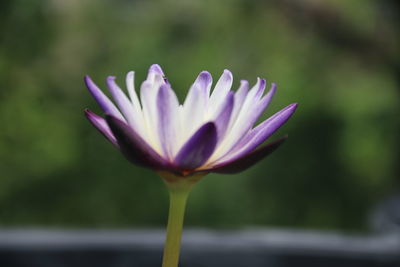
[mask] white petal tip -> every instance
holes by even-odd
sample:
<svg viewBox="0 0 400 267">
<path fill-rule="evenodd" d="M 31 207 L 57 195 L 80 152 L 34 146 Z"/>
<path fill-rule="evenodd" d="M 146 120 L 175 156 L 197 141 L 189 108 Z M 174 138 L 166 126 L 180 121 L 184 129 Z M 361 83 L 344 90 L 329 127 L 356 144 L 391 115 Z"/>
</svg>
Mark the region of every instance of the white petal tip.
<svg viewBox="0 0 400 267">
<path fill-rule="evenodd" d="M 224 74 L 229 76 L 231 79 L 233 77 L 232 72 L 230 70 L 226 69 L 225 68 L 223 74 L 224 72 Z"/>
</svg>

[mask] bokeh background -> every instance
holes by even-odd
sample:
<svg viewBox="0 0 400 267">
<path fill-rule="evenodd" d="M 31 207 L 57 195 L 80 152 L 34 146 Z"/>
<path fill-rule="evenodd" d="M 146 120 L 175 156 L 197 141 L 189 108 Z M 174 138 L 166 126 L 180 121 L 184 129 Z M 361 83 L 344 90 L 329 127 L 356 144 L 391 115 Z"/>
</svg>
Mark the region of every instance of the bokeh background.
<svg viewBox="0 0 400 267">
<path fill-rule="evenodd" d="M 254 83 L 257 76 L 265 77 L 270 82 L 277 82 L 279 92 L 263 118 L 296 101 L 300 105 L 295 115 L 273 138 L 289 133 L 288 142 L 271 156 L 251 169 L 238 175 L 209 175 L 191 192 L 185 225 L 227 229 L 258 226 L 337 230 L 352 232 L 367 232 L 370 228 L 368 221 L 371 213 L 379 203 L 399 192 L 400 180 L 400 132 L 399 1 L 345 0 L 196 1 L 60 0 L 30 1 L 0 1 L 0 227 L 81 227 L 96 228 L 163 227 L 166 223 L 168 195 L 161 181 L 153 172 L 130 165 L 83 117 L 83 108 L 99 109 L 84 87 L 83 76 L 88 73 L 104 88 L 107 75 L 116 75 L 122 86 L 126 72 L 136 70 L 136 87 L 145 78 L 148 67 L 155 62 L 161 65 L 181 100 L 199 72 L 208 69 L 216 80 L 225 67 L 233 71 L 236 88 L 240 79 L 247 79 Z"/>
</svg>

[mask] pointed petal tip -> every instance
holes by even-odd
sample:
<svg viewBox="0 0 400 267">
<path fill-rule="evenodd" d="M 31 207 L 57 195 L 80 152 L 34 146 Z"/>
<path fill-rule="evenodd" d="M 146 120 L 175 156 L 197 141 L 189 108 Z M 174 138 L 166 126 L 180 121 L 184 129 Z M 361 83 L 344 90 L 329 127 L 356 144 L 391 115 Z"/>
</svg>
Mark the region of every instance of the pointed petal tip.
<svg viewBox="0 0 400 267">
<path fill-rule="evenodd" d="M 90 92 L 94 96 L 98 94 L 96 91 L 101 91 L 101 90 L 97 85 L 91 78 L 89 75 L 85 75 L 84 78 L 84 82 L 87 88 Z"/>
<path fill-rule="evenodd" d="M 289 105 L 288 108 L 289 109 L 293 109 L 293 112 L 297 109 L 298 105 L 298 103 L 293 103 Z"/>
<path fill-rule="evenodd" d="M 212 75 L 207 71 L 203 71 L 199 74 L 198 78 L 201 79 L 205 82 L 209 83 L 212 79 Z"/>
<path fill-rule="evenodd" d="M 113 88 L 115 90 L 117 89 L 116 80 L 115 82 L 116 78 L 115 76 L 108 76 L 106 80 L 107 85 L 112 92 Z M 115 97 L 114 98 L 115 100 Z"/>
<path fill-rule="evenodd" d="M 200 72 L 200 75 L 212 75 L 206 70 L 204 70 Z"/>
<path fill-rule="evenodd" d="M 86 109 L 85 107 L 84 112 L 85 117 L 91 121 L 91 119 L 95 116 L 97 115 L 89 109 L 87 107 Z"/>
<path fill-rule="evenodd" d="M 232 74 L 230 70 L 228 69 L 224 69 L 224 73 L 231 74 Z"/>
<path fill-rule="evenodd" d="M 95 117 L 102 117 L 98 115 L 92 111 L 88 108 L 85 108 L 84 111 L 84 115 L 89 119 L 91 119 Z"/>
<path fill-rule="evenodd" d="M 88 88 L 89 90 L 90 88 L 94 83 L 89 75 L 85 75 L 84 77 L 84 81 L 86 85 Z"/>
<path fill-rule="evenodd" d="M 87 116 L 93 113 L 89 108 L 85 108 L 84 110 L 84 114 Z"/>
<path fill-rule="evenodd" d="M 89 109 L 87 108 L 84 109 L 84 114 L 88 120 L 89 119 L 92 123 L 93 122 L 96 120 L 100 119 L 104 120 L 104 118 L 98 115 Z"/>
<path fill-rule="evenodd" d="M 224 69 L 223 74 L 224 75 L 226 75 L 229 80 L 229 78 L 232 79 L 233 77 L 233 75 L 231 71 L 227 69 Z"/>
<path fill-rule="evenodd" d="M 260 88 L 263 88 L 261 87 L 265 88 L 266 84 L 266 79 L 260 78 L 259 77 L 260 81 Z"/>
<path fill-rule="evenodd" d="M 164 74 L 162 70 L 162 69 L 159 64 L 152 64 L 149 69 L 149 72 L 154 72 L 159 74 L 164 75 Z"/>
<path fill-rule="evenodd" d="M 211 74 L 207 71 L 202 71 L 198 76 L 192 86 L 195 86 L 202 90 L 210 90 L 211 85 L 213 81 L 212 78 Z"/>
<path fill-rule="evenodd" d="M 119 148 L 119 146 L 117 142 L 115 137 L 110 129 L 108 124 L 104 118 L 96 114 L 87 108 L 85 109 L 84 110 L 84 114 L 85 116 L 89 121 L 102 135 L 116 147 Z"/>
<path fill-rule="evenodd" d="M 257 82 L 255 86 L 256 94 L 257 98 L 261 97 L 263 94 L 265 90 L 266 86 L 266 80 L 258 77 L 257 80 Z"/>
<path fill-rule="evenodd" d="M 108 83 L 110 81 L 114 81 L 116 78 L 116 76 L 108 76 L 107 79 Z"/>
<path fill-rule="evenodd" d="M 272 116 L 272 117 L 276 115 L 286 114 L 290 113 L 290 114 L 287 119 L 297 110 L 298 104 L 299 103 L 293 103 L 291 104 L 290 104 L 279 111 Z"/>
<path fill-rule="evenodd" d="M 92 95 L 96 94 L 95 90 L 101 90 L 97 88 L 99 87 L 94 83 L 94 82 L 89 75 L 85 75 L 84 78 L 84 82 L 87 88 Z"/>
<path fill-rule="evenodd" d="M 272 84 L 271 82 L 271 86 L 270 91 L 274 93 L 274 95 L 277 89 L 277 85 L 274 81 Z"/>
<path fill-rule="evenodd" d="M 263 96 L 261 101 L 265 101 L 265 106 L 268 106 L 272 99 L 276 93 L 277 88 L 276 83 L 271 83 L 271 87 L 267 93 Z"/>
</svg>

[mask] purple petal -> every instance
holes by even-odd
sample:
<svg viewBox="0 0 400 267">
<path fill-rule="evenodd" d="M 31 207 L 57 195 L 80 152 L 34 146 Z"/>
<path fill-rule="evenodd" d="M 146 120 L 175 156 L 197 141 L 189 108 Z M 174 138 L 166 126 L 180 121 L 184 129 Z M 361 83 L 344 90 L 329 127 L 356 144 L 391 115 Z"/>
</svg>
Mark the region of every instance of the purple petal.
<svg viewBox="0 0 400 267">
<path fill-rule="evenodd" d="M 257 78 L 256 91 L 255 97 L 258 99 L 262 96 L 266 87 L 266 80 L 264 79 Z"/>
<path fill-rule="evenodd" d="M 276 86 L 274 83 L 271 88 L 267 94 L 257 102 L 253 104 L 253 106 L 249 109 L 248 113 L 243 115 L 242 120 L 243 124 L 242 125 L 242 129 L 238 131 L 241 132 L 241 136 L 242 136 L 250 129 L 251 129 L 256 122 L 263 113 L 268 106 L 272 99 L 276 91 Z M 261 96 L 261 94 L 265 90 L 261 88 L 265 88 L 265 83 L 264 86 L 262 82 L 266 80 L 260 80 L 260 84 L 257 91 L 255 98 L 258 99 L 257 95 Z"/>
<path fill-rule="evenodd" d="M 298 105 L 296 104 L 291 104 L 273 115 L 248 133 L 235 147 L 230 153 L 232 154 L 227 156 L 231 160 L 242 157 L 241 156 L 249 153 L 255 149 L 274 133 L 292 116 L 296 109 Z"/>
<path fill-rule="evenodd" d="M 145 167 L 158 170 L 166 169 L 170 168 L 169 164 L 152 148 L 148 145 L 146 141 L 141 138 L 130 126 L 120 120 L 116 118 L 111 115 L 106 115 L 106 120 L 112 132 L 116 138 L 122 152 L 128 160 L 135 164 Z"/>
<path fill-rule="evenodd" d="M 87 74 L 84 79 L 86 85 L 89 91 L 94 98 L 98 103 L 101 108 L 104 112 L 105 113 L 110 114 L 119 119 L 123 121 L 125 121 L 124 117 L 122 116 L 120 112 L 110 100 L 98 87 L 91 79 Z"/>
<path fill-rule="evenodd" d="M 171 88 L 169 84 L 165 84 L 160 87 L 157 97 L 158 120 L 159 118 L 158 129 L 159 137 L 164 154 L 166 156 L 172 159 L 172 155 L 177 151 L 172 150 L 177 147 L 177 141 L 178 113 L 178 109 L 179 103 L 177 98 L 174 92 Z"/>
<path fill-rule="evenodd" d="M 287 136 L 279 139 L 271 143 L 248 154 L 243 155 L 235 160 L 232 160 L 228 162 L 224 162 L 215 166 L 207 171 L 213 172 L 215 173 L 232 174 L 241 172 L 251 167 L 264 158 L 269 155 L 279 147 L 287 138 Z"/>
<path fill-rule="evenodd" d="M 231 126 L 229 134 L 224 141 L 224 146 L 222 150 L 217 151 L 218 155 L 216 156 L 220 159 L 226 156 L 230 157 L 237 147 L 237 143 L 244 137 L 253 126 L 264 111 L 268 105 L 271 99 L 275 92 L 276 88 L 273 86 L 266 96 L 259 100 L 263 91 L 265 87 L 262 79 L 258 79 L 257 83 L 249 92 L 242 106 L 240 111 Z"/>
<path fill-rule="evenodd" d="M 97 115 L 88 109 L 84 109 L 85 115 L 95 128 L 114 145 L 119 148 L 117 141 L 107 123 L 105 119 Z"/>
<path fill-rule="evenodd" d="M 261 102 L 263 106 L 264 104 L 266 108 L 267 107 L 271 101 L 276 92 L 277 88 L 277 85 L 274 83 L 272 83 L 271 87 L 268 93 L 262 98 L 260 102 Z"/>
<path fill-rule="evenodd" d="M 218 140 L 221 141 L 225 135 L 227 129 L 231 118 L 232 112 L 234 105 L 234 94 L 231 90 L 227 95 L 225 102 L 222 107 L 220 113 L 219 113 L 214 121 L 216 125 L 218 136 Z"/>
<path fill-rule="evenodd" d="M 177 166 L 182 169 L 188 170 L 192 170 L 204 164 L 214 151 L 217 141 L 217 130 L 215 125 L 213 122 L 209 122 L 200 127 L 196 132 L 183 146 L 178 153 L 174 161 Z"/>
<path fill-rule="evenodd" d="M 130 126 L 131 125 L 137 132 L 140 127 L 141 122 L 137 120 L 140 119 L 139 115 L 135 109 L 134 109 L 132 104 L 129 100 L 128 98 L 118 85 L 116 84 L 114 76 L 109 76 L 107 79 L 107 85 L 111 94 L 119 108 L 123 114 Z"/>
<path fill-rule="evenodd" d="M 237 124 L 234 131 L 237 135 L 237 138 L 239 138 L 250 129 L 261 115 L 266 108 L 269 103 L 268 99 L 264 97 L 263 99 L 259 100 L 264 91 L 265 87 L 265 79 L 257 79 L 257 83 L 250 91 L 247 95 L 242 105 L 242 108 L 239 113 L 237 119 Z M 271 91 L 267 94 L 272 96 L 274 91 Z"/>
</svg>

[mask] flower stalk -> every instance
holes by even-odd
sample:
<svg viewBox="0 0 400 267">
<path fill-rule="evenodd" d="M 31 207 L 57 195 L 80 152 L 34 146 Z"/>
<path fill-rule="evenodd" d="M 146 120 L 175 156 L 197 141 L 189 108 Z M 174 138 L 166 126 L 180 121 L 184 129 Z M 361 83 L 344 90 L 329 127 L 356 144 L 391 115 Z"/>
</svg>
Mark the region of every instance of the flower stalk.
<svg viewBox="0 0 400 267">
<path fill-rule="evenodd" d="M 166 184 L 169 192 L 170 202 L 166 238 L 164 248 L 162 267 L 177 267 L 178 265 L 180 252 L 182 233 L 185 210 L 187 199 L 195 183 L 204 176 L 204 174 L 198 175 L 193 175 L 192 177 L 186 178 L 178 177 L 165 172 L 159 172 L 160 176 L 162 177 Z"/>
<path fill-rule="evenodd" d="M 187 198 L 190 192 L 190 189 L 180 191 L 170 190 L 170 203 L 168 219 L 166 240 L 164 250 L 162 267 L 174 267 L 178 266 L 180 250 L 181 242 L 182 231 L 184 218 L 185 209 Z"/>
</svg>

